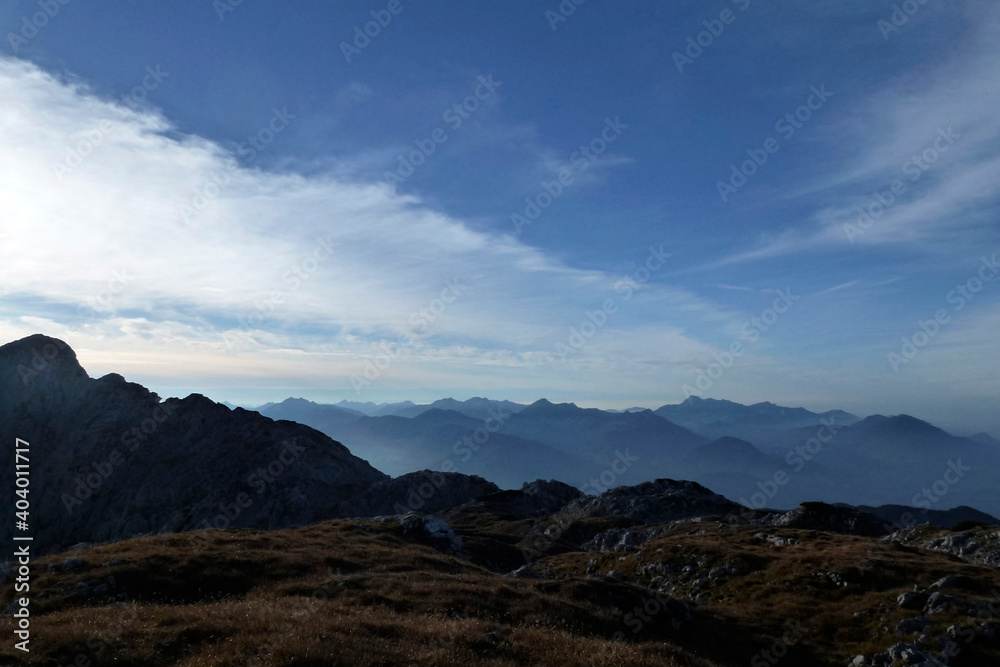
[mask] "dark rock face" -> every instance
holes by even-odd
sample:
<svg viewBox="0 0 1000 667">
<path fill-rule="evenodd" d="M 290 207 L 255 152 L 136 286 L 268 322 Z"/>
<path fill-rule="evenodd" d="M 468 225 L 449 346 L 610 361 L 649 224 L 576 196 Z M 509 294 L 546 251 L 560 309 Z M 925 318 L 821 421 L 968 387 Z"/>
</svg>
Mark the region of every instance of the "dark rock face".
<svg viewBox="0 0 1000 667">
<path fill-rule="evenodd" d="M 574 487 L 555 480 L 538 480 L 524 484 L 521 489 L 501 491 L 478 498 L 471 508 L 512 519 L 538 518 L 555 513 L 571 502 L 583 497 L 583 493 Z"/>
<path fill-rule="evenodd" d="M 929 598 L 929 593 L 918 591 L 904 593 L 899 596 L 897 601 L 899 608 L 910 610 L 923 610 L 926 605 Z"/>
<path fill-rule="evenodd" d="M 411 539 L 429 544 L 438 550 L 450 554 L 458 554 L 463 549 L 463 541 L 445 521 L 436 517 L 430 517 L 414 514 L 409 514 L 401 518 L 400 529 L 404 538 Z"/>
<path fill-rule="evenodd" d="M 340 504 L 337 510 L 338 515 L 344 517 L 367 517 L 413 513 L 433 514 L 468 502 L 485 495 L 498 493 L 500 488 L 479 476 L 424 470 L 377 483 L 358 496 Z"/>
<path fill-rule="evenodd" d="M 31 487 L 31 531 L 38 552 L 63 548 L 82 541 L 111 541 L 139 534 L 167 532 L 208 526 L 270 528 L 298 525 L 335 517 L 337 504 L 362 492 L 387 477 L 325 435 L 296 423 L 271 420 L 251 411 L 231 410 L 200 395 L 162 401 L 156 394 L 113 373 L 96 380 L 88 377 L 71 348 L 62 341 L 37 335 L 0 347 L 0 423 L 5 443 L 20 438 L 30 443 Z M 13 488 L 13 466 L 4 466 L 0 472 L 2 488 Z M 0 539 L 9 539 L 12 528 L 8 522 L 0 529 Z"/>
<path fill-rule="evenodd" d="M 659 479 L 654 481 L 628 487 L 620 487 L 607 491 L 599 496 L 581 498 L 569 504 L 565 511 L 577 515 L 601 517 L 624 517 L 649 526 L 673 521 L 713 516 L 735 515 L 745 511 L 743 507 L 717 494 L 694 482 Z"/>
<path fill-rule="evenodd" d="M 890 529 L 872 515 L 849 507 L 836 506 L 817 502 L 804 503 L 798 508 L 787 513 L 773 515 L 767 525 L 800 529 L 824 531 L 859 536 L 878 537 L 889 533 Z"/>
</svg>

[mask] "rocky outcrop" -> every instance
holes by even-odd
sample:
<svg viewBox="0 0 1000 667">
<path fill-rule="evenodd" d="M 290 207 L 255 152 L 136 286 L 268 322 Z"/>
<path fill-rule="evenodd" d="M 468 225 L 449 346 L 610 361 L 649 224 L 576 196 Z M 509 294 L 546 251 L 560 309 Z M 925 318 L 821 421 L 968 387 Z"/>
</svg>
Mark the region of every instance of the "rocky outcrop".
<svg viewBox="0 0 1000 667">
<path fill-rule="evenodd" d="M 369 517 L 387 515 L 400 515 L 415 512 L 423 514 L 433 514 L 500 491 L 499 487 L 479 476 L 424 470 L 377 483 L 358 496 L 340 504 L 337 510 L 338 515 L 344 517 Z"/>
<path fill-rule="evenodd" d="M 992 599 L 972 599 L 943 593 L 940 589 L 972 589 L 983 588 L 982 583 L 966 575 L 948 575 L 931 584 L 932 592 L 916 588 L 897 597 L 897 606 L 901 609 L 922 611 L 921 615 L 903 619 L 895 626 L 895 635 L 916 635 L 916 641 L 909 643 L 902 642 L 889 647 L 887 651 L 870 656 L 858 655 L 849 664 L 858 667 L 889 667 L 894 664 L 933 665 L 959 664 L 956 658 L 970 652 L 969 647 L 976 648 L 995 644 L 1000 635 L 1000 625 L 994 621 L 995 603 Z M 935 621 L 943 614 L 966 617 L 962 623 L 949 625 L 942 634 L 940 625 L 934 631 Z"/>
<path fill-rule="evenodd" d="M 922 546 L 951 554 L 969 562 L 986 565 L 1000 566 L 1000 530 L 987 528 L 936 537 L 926 541 Z"/>
<path fill-rule="evenodd" d="M 567 484 L 553 480 L 538 480 L 524 484 L 521 489 L 500 491 L 479 498 L 461 509 L 465 511 L 489 513 L 506 519 L 515 520 L 541 517 L 553 514 L 584 495 L 581 491 Z"/>
<path fill-rule="evenodd" d="M 796 509 L 785 513 L 772 515 L 764 523 L 770 526 L 830 532 L 856 536 L 879 537 L 891 532 L 883 523 L 868 513 L 849 507 L 831 505 L 819 502 L 806 502 Z"/>
<path fill-rule="evenodd" d="M 60 340 L 37 335 L 0 347 L 0 426 L 5 443 L 19 438 L 30 443 L 31 487 L 31 532 L 38 553 L 85 541 L 102 543 L 140 534 L 169 532 L 207 526 L 275 528 L 306 524 L 333 517 L 339 504 L 388 478 L 323 433 L 295 423 L 268 419 L 255 412 L 228 408 L 199 395 L 163 400 L 154 393 L 115 374 L 91 380 L 70 347 Z M 13 465 L 0 468 L 0 486 L 13 489 Z M 9 540 L 12 527 L 9 522 L 0 527 L 0 539 Z"/>
<path fill-rule="evenodd" d="M 463 541 L 446 522 L 440 518 L 423 516 L 416 514 L 408 514 L 400 519 L 400 529 L 404 538 L 415 540 L 429 544 L 438 550 L 453 555 L 458 554 L 463 548 Z"/>
<path fill-rule="evenodd" d="M 605 531 L 598 534 L 581 546 L 582 551 L 599 551 L 603 552 L 616 551 L 630 551 L 645 545 L 650 539 L 654 539 L 662 534 L 663 530 L 656 528 L 618 528 Z"/>
<path fill-rule="evenodd" d="M 578 516 L 626 518 L 647 525 L 653 525 L 696 518 L 738 515 L 745 508 L 694 482 L 668 479 L 659 479 L 634 486 L 614 488 L 597 496 L 583 497 L 567 505 L 564 512 Z"/>
</svg>

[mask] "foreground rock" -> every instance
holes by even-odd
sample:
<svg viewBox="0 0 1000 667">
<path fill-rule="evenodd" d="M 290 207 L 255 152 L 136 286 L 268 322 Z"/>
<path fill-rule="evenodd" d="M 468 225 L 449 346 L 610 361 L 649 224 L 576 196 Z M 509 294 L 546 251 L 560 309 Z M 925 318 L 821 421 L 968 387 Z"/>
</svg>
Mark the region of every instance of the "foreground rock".
<svg viewBox="0 0 1000 667">
<path fill-rule="evenodd" d="M 400 522 L 400 530 L 405 538 L 411 539 L 428 543 L 440 551 L 450 554 L 458 554 L 463 548 L 463 541 L 446 522 L 440 518 L 423 516 L 415 514 L 410 514 L 403 517 Z"/>
<path fill-rule="evenodd" d="M 484 494 L 464 507 L 463 511 L 489 513 L 507 519 L 515 520 L 541 517 L 555 513 L 572 502 L 585 496 L 581 491 L 567 484 L 557 481 L 536 480 L 536 481 L 524 484 L 521 489 L 500 491 L 488 495 Z"/>
<path fill-rule="evenodd" d="M 883 523 L 871 514 L 849 507 L 832 505 L 819 502 L 807 502 L 796 509 L 785 513 L 772 515 L 765 523 L 772 526 L 822 531 L 870 537 L 881 537 L 889 532 Z"/>
<path fill-rule="evenodd" d="M 993 528 L 985 528 L 973 531 L 961 532 L 934 538 L 925 542 L 924 547 L 941 551 L 951 554 L 969 562 L 1000 567 L 1000 530 Z"/>
<path fill-rule="evenodd" d="M 477 498 L 501 491 L 496 485 L 478 476 L 425 470 L 376 483 L 360 495 L 340 504 L 337 509 L 337 515 L 345 517 L 371 517 L 385 515 L 401 515 L 413 512 L 432 514 L 469 502 Z"/>
</svg>

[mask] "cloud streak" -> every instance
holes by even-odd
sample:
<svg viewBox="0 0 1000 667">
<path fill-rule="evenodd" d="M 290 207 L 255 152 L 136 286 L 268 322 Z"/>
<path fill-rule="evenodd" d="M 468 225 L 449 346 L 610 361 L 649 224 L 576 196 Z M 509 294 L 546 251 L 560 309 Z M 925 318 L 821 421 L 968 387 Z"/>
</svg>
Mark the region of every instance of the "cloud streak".
<svg viewBox="0 0 1000 667">
<path fill-rule="evenodd" d="M 510 236 L 479 231 L 428 206 L 415 196 L 394 193 L 377 184 L 344 182 L 333 175 L 274 172 L 234 163 L 234 154 L 200 137 L 179 135 L 169 121 L 154 109 L 134 110 L 98 97 L 82 85 L 64 83 L 23 61 L 0 58 L 0 126 L 7 148 L 0 157 L 0 194 L 6 206 L 0 259 L 7 296 L 5 338 L 40 329 L 77 338 L 100 357 L 111 349 L 144 350 L 175 365 L 171 376 L 204 371 L 204 357 L 234 351 L 246 358 L 241 366 L 223 360 L 208 363 L 210 371 L 254 375 L 307 354 L 329 378 L 344 377 L 373 355 L 383 340 L 407 340 L 407 359 L 459 368 L 459 364 L 518 367 L 543 364 L 554 341 L 592 305 L 613 292 L 618 276 L 569 266 Z M 651 281 L 636 292 L 635 304 L 656 322 L 686 324 L 726 318 L 715 305 L 684 290 Z M 461 285 L 460 295 L 436 313 L 435 300 L 449 282 Z M 197 193 L 212 194 L 196 216 L 184 215 Z M 81 158 L 68 173 L 57 169 L 73 151 Z M 664 330 L 664 342 L 682 342 L 678 328 Z M 145 374 L 164 374 L 163 365 L 151 360 Z M 267 117 L 258 136 L 280 143 L 281 134 L 266 135 Z M 17 302 L 34 304 L 29 318 L 15 306 Z M 631 321 L 623 317 L 617 326 L 628 329 Z M 638 248 L 637 264 L 647 250 Z"/>
</svg>

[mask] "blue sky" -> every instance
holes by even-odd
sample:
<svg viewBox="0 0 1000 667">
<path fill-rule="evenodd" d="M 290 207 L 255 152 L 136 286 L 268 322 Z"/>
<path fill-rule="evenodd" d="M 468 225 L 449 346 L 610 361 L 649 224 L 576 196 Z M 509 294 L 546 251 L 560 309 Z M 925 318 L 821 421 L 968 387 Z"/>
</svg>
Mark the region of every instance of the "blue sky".
<svg viewBox="0 0 1000 667">
<path fill-rule="evenodd" d="M 0 10 L 0 199 L 0 339 L 41 331 L 70 341 L 92 375 L 118 371 L 166 396 L 195 392 L 250 405 L 294 395 L 320 400 L 415 400 L 482 395 L 528 401 L 542 397 L 604 407 L 675 403 L 689 395 L 921 416 L 960 432 L 1000 431 L 998 342 L 1000 283 L 991 260 L 998 248 L 1000 10 L 986 1 L 906 3 L 725 0 L 709 3 L 477 3 L 180 1 L 166 3 L 8 2 Z M 859 206 L 877 214 L 859 222 Z"/>
</svg>

